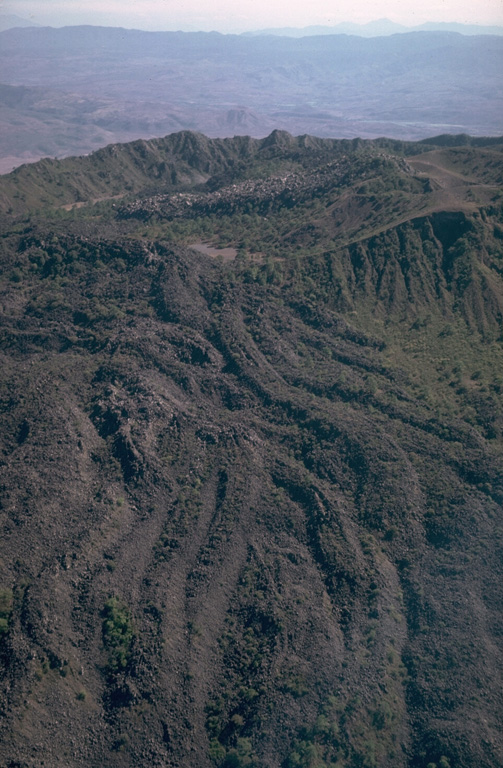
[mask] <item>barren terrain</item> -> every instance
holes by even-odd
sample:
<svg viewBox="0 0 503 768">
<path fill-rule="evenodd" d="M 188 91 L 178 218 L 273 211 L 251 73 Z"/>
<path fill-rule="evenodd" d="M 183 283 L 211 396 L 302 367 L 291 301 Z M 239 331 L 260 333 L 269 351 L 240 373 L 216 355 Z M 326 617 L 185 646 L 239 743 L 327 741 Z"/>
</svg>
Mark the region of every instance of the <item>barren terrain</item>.
<svg viewBox="0 0 503 768">
<path fill-rule="evenodd" d="M 501 673 L 503 454 L 503 233 L 500 140 L 441 137 L 420 143 L 299 139 L 278 130 L 265 139 L 213 140 L 186 131 L 160 140 L 108 147 L 85 158 L 39 162 L 1 179 L 1 353 L 0 764 L 10 768 L 89 768 L 137 766 L 224 768 L 492 768 L 503 763 Z"/>
</svg>

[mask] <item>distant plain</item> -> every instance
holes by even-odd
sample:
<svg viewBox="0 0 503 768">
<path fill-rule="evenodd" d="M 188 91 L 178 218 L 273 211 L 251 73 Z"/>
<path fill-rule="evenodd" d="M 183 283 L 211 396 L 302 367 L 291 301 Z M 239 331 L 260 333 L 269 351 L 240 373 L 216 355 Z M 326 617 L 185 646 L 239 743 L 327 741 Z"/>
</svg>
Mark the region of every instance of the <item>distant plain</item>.
<svg viewBox="0 0 503 768">
<path fill-rule="evenodd" d="M 298 134 L 345 138 L 385 136 L 413 140 L 444 133 L 496 136 L 502 132 L 503 98 L 503 38 L 495 35 L 465 36 L 450 32 L 418 32 L 366 39 L 347 35 L 328 35 L 299 38 L 264 36 L 251 37 L 213 33 L 151 32 L 100 27 L 32 28 L 9 29 L 0 33 L 0 65 L 3 83 L 0 87 L 1 129 L 0 171 L 4 173 L 18 165 L 45 157 L 61 157 L 87 153 L 109 143 L 161 136 L 183 129 L 198 130 L 213 138 L 240 135 L 265 136 L 277 127 Z"/>
</svg>

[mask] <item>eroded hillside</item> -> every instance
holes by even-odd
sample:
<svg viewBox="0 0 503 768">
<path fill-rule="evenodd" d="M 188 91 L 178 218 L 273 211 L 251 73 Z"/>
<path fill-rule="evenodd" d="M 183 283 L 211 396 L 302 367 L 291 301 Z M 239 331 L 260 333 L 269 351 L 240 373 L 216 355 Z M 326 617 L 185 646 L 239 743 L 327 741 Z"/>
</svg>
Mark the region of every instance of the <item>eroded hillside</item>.
<svg viewBox="0 0 503 768">
<path fill-rule="evenodd" d="M 7 217 L 2 246 L 2 543 L 0 609 L 2 684 L 1 763 L 7 766 L 267 766 L 271 768 L 427 767 L 492 768 L 503 761 L 501 733 L 501 514 L 503 502 L 502 220 L 499 147 L 408 145 L 393 143 L 326 143 L 276 134 L 264 142 L 241 142 L 241 163 L 236 164 L 236 145 L 183 135 L 170 144 L 191 149 L 179 166 L 185 185 L 168 190 L 151 179 L 148 194 L 71 208 L 42 208 L 28 217 Z M 117 151 L 137 168 L 134 152 L 157 153 L 160 146 L 141 143 Z M 75 193 L 62 182 L 62 206 Z M 187 182 L 186 168 L 206 174 Z M 56 164 L 60 183 L 67 170 Z M 137 183 L 125 173 L 121 184 Z"/>
</svg>

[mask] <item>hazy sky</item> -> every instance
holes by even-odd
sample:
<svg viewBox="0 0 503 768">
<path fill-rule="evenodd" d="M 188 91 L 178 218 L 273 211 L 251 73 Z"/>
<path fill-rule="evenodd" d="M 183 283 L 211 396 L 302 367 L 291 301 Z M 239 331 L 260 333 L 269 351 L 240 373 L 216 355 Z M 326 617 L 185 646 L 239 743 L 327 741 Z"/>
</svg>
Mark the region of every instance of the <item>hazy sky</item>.
<svg viewBox="0 0 503 768">
<path fill-rule="evenodd" d="M 155 29 L 216 30 L 224 32 L 237 32 L 276 26 L 332 25 L 345 21 L 363 23 L 385 17 L 409 27 L 427 21 L 452 21 L 470 23 L 503 25 L 503 0 L 389 0 L 0 0 L 1 13 L 13 13 L 38 23 L 56 26 L 84 23 Z"/>
</svg>

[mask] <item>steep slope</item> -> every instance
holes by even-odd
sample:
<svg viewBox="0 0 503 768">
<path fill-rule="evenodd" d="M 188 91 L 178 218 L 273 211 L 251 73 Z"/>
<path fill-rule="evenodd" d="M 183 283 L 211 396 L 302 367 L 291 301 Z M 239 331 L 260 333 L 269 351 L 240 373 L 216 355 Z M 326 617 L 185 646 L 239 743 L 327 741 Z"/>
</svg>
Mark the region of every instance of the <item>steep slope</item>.
<svg viewBox="0 0 503 768">
<path fill-rule="evenodd" d="M 482 138 L 438 136 L 423 142 L 405 142 L 381 139 L 371 141 L 322 139 L 309 136 L 292 137 L 288 132 L 276 130 L 260 141 L 244 135 L 229 139 L 210 139 L 198 133 L 183 131 L 162 138 L 107 146 L 87 156 L 57 160 L 45 159 L 36 164 L 23 166 L 0 179 L 0 212 L 12 215 L 36 211 L 50 206 L 59 207 L 113 198 L 133 197 L 137 208 L 149 193 L 164 194 L 194 189 L 200 192 L 220 190 L 227 185 L 246 180 L 291 176 L 296 186 L 310 184 L 306 197 L 313 194 L 313 184 L 318 196 L 332 185 L 336 191 L 344 184 L 369 180 L 374 183 L 354 188 L 356 192 L 380 193 L 387 187 L 387 193 L 396 193 L 401 183 L 404 192 L 436 192 L 437 203 L 431 203 L 429 207 L 446 208 L 445 196 L 452 191 L 455 210 L 467 202 L 480 203 L 490 201 L 499 195 L 501 185 L 503 138 Z M 285 179 L 284 189 L 288 190 L 292 185 Z M 415 172 L 418 177 L 415 184 L 410 181 Z M 307 171 L 310 179 L 302 180 Z M 430 189 L 424 184 L 430 178 Z M 419 206 L 424 208 L 425 202 L 421 199 Z M 418 197 L 411 204 L 417 207 Z"/>
<path fill-rule="evenodd" d="M 89 766 L 341 766 L 491 768 L 501 763 L 501 553 L 503 390 L 503 221 L 497 200 L 496 149 L 423 147 L 425 155 L 384 142 L 350 155 L 335 143 L 329 166 L 326 145 L 275 134 L 268 144 L 242 140 L 242 165 L 235 169 L 236 145 L 178 136 L 169 140 L 211 153 L 210 183 L 195 191 L 183 216 L 172 195 L 159 194 L 116 208 L 110 203 L 11 221 L 2 240 L 2 558 L 0 562 L 2 709 L 0 760 L 4 765 Z M 441 210 L 439 186 L 458 172 L 470 181 L 449 191 L 447 210 Z M 230 247 L 234 260 L 211 259 L 209 245 Z M 199 160 L 179 164 L 180 176 L 190 168 L 208 174 Z M 138 145 L 117 150 L 129 167 Z"/>
</svg>

